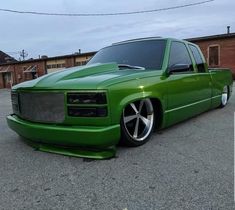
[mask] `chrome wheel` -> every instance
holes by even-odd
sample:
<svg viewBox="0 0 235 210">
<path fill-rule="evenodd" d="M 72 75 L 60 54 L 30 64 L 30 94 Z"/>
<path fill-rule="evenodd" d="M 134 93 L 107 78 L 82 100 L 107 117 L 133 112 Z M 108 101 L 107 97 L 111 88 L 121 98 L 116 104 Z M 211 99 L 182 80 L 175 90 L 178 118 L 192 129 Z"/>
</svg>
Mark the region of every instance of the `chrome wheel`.
<svg viewBox="0 0 235 210">
<path fill-rule="evenodd" d="M 228 88 L 226 85 L 223 89 L 222 95 L 221 98 L 221 106 L 223 107 L 227 104 L 228 100 Z"/>
<path fill-rule="evenodd" d="M 151 99 L 144 99 L 139 101 L 131 103 L 128 105 L 126 107 L 123 111 L 123 122 L 124 128 L 126 132 L 133 142 L 134 141 L 141 142 L 145 140 L 149 137 L 152 130 L 153 130 L 154 118 L 154 112 L 152 104 L 150 100 Z"/>
</svg>

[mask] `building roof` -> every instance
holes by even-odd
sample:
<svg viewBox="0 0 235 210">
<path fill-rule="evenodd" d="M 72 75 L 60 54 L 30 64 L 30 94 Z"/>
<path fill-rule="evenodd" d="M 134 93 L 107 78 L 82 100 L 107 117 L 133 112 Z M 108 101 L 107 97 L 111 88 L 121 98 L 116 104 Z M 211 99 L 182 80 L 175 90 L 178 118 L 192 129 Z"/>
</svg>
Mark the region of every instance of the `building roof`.
<svg viewBox="0 0 235 210">
<path fill-rule="evenodd" d="M 235 33 L 227 33 L 225 34 L 213 35 L 201 37 L 189 38 L 184 40 L 191 42 L 200 41 L 204 41 L 218 39 L 233 38 L 235 38 Z"/>
<path fill-rule="evenodd" d="M 32 59 L 35 60 L 51 60 L 62 59 L 71 57 L 84 56 L 90 56 L 95 54 L 97 52 L 95 51 L 91 51 L 93 52 L 78 53 L 71 54 L 58 56 L 42 58 L 36 59 Z"/>
<path fill-rule="evenodd" d="M 13 62 L 17 61 L 16 60 L 7 54 L 2 51 L 0 51 L 0 64 L 8 63 Z"/>
</svg>

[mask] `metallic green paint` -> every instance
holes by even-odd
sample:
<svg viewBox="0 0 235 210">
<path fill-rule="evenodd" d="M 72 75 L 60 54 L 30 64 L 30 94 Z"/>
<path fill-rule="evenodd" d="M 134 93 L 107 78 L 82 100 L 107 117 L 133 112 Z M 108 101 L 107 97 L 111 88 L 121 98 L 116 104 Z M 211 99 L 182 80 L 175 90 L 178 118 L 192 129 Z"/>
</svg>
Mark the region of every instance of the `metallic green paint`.
<svg viewBox="0 0 235 210">
<path fill-rule="evenodd" d="M 71 117 L 67 115 L 67 105 L 65 96 L 65 111 L 66 115 L 63 123 L 55 125 L 29 122 L 19 118 L 15 115 L 11 115 L 6 118 L 9 126 L 20 135 L 38 143 L 43 143 L 67 146 L 82 146 L 94 148 L 106 148 L 116 145 L 120 138 L 120 122 L 123 109 L 131 102 L 145 98 L 158 101 L 161 107 L 154 107 L 157 111 L 162 110 L 158 113 L 163 113 L 159 129 L 166 127 L 191 117 L 220 105 L 220 99 L 224 86 L 231 87 L 233 82 L 231 71 L 224 69 L 210 69 L 203 73 L 198 72 L 192 53 L 189 51 L 193 65 L 194 71 L 189 73 L 168 75 L 168 64 L 171 42 L 176 39 L 166 39 L 167 42 L 165 52 L 162 69 L 151 70 L 129 69 L 119 70 L 117 63 L 100 64 L 96 64 L 79 67 L 75 67 L 46 75 L 37 79 L 19 84 L 13 87 L 11 91 L 22 91 L 33 92 L 38 91 L 45 92 L 49 91 L 54 92 L 62 92 L 66 95 L 69 92 L 104 91 L 107 93 L 108 117 L 93 117 L 89 118 L 85 117 Z M 63 150 L 57 151 L 57 153 L 69 154 Z M 57 150 L 49 149 L 43 149 L 52 152 Z M 83 153 L 84 156 L 92 156 L 91 154 Z M 188 49 L 188 42 L 180 41 L 185 43 Z M 233 88 L 229 88 L 230 93 Z M 207 66 L 204 60 L 206 68 Z"/>
<path fill-rule="evenodd" d="M 25 139 L 22 139 L 25 143 L 39 151 L 46 152 L 68 156 L 77 157 L 87 158 L 96 159 L 107 159 L 115 157 L 116 152 L 116 148 L 117 147 L 113 146 L 106 148 L 98 149 L 94 149 L 82 147 L 67 147 L 45 144 L 29 140 L 24 138 Z"/>
<path fill-rule="evenodd" d="M 67 146 L 78 146 L 100 148 L 109 147 L 117 144 L 120 136 L 120 124 L 115 125 L 105 126 L 68 126 L 56 125 L 37 123 L 33 123 L 19 118 L 15 115 L 7 115 L 7 121 L 10 128 L 17 131 L 18 134 L 28 139 L 32 139 L 37 142 L 52 144 L 62 145 Z"/>
</svg>

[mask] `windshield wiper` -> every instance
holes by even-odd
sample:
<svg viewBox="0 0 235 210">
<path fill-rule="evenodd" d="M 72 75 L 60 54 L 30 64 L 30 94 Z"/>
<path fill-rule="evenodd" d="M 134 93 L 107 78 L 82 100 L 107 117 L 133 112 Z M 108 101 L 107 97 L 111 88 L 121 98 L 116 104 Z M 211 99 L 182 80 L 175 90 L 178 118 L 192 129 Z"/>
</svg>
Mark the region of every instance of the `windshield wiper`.
<svg viewBox="0 0 235 210">
<path fill-rule="evenodd" d="M 136 66 L 125 64 L 118 64 L 118 67 L 122 68 L 135 69 L 145 70 L 145 68 L 140 66 Z"/>
</svg>

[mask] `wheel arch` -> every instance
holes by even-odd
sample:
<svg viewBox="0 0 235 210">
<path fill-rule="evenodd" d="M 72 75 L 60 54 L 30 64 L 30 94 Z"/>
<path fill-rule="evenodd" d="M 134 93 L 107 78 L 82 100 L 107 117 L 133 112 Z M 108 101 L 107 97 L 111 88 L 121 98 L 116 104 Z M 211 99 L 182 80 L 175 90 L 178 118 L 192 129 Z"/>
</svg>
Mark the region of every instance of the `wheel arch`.
<svg viewBox="0 0 235 210">
<path fill-rule="evenodd" d="M 231 89 L 230 85 L 227 85 L 228 91 L 228 99 L 230 99 L 231 94 L 231 90 L 230 87 Z"/>
<path fill-rule="evenodd" d="M 119 118 L 121 121 L 123 109 L 129 104 L 135 101 L 141 100 L 145 98 L 149 98 L 151 101 L 153 105 L 155 115 L 155 129 L 158 129 L 162 127 L 164 120 L 164 112 L 163 103 L 160 98 L 162 97 L 160 97 L 152 96 L 151 93 L 150 93 L 144 92 L 146 93 L 141 93 L 130 95 L 126 97 L 121 101 L 120 106 L 121 110 L 120 112 L 120 116 Z"/>
<path fill-rule="evenodd" d="M 156 98 L 150 97 L 150 99 L 153 105 L 155 116 L 154 114 L 155 122 L 155 129 L 158 129 L 162 127 L 163 121 L 163 108 L 162 103 L 159 98 Z"/>
</svg>

